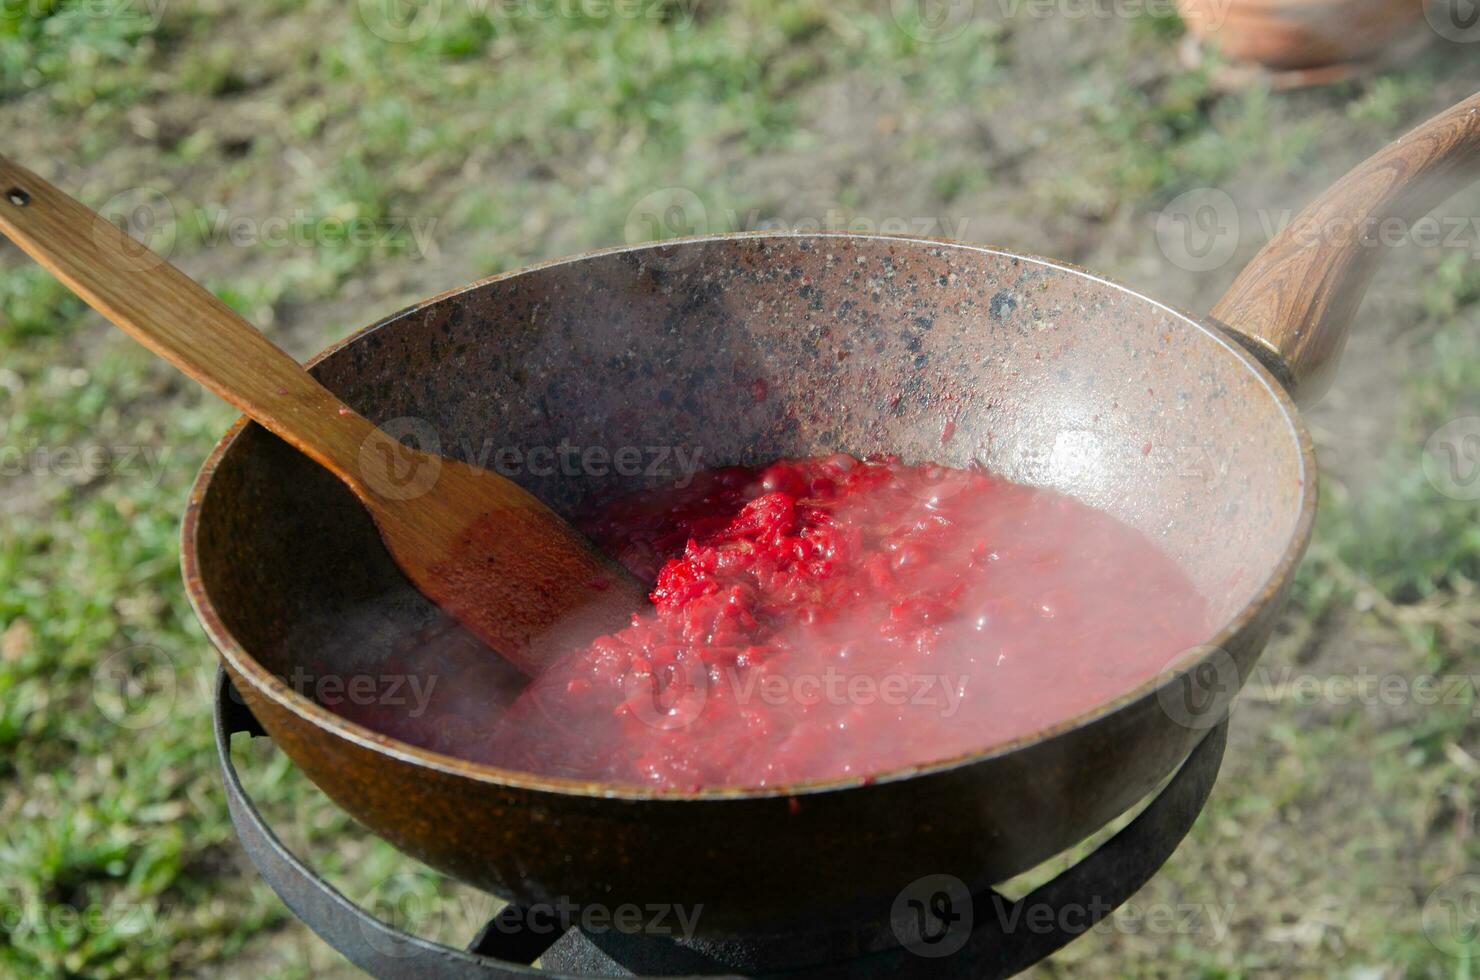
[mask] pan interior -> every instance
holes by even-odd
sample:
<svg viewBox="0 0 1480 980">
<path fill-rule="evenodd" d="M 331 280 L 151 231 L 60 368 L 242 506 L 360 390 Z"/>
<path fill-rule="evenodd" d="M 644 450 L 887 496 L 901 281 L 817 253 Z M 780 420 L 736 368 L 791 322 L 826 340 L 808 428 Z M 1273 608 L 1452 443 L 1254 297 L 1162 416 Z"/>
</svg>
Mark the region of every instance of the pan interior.
<svg viewBox="0 0 1480 980">
<path fill-rule="evenodd" d="M 1140 529 L 1182 564 L 1222 622 L 1232 618 L 1260 592 L 1298 534 L 1306 474 L 1297 422 L 1266 376 L 1228 340 L 1135 293 L 1075 270 L 1003 252 L 911 240 L 834 236 L 761 236 L 705 240 L 597 254 L 481 283 L 394 316 L 333 350 L 316 365 L 315 375 L 358 411 L 428 449 L 499 469 L 566 514 L 629 490 L 670 482 L 687 466 L 761 462 L 783 456 L 888 453 L 960 466 L 977 462 L 1012 479 L 1064 491 Z M 360 505 L 332 478 L 256 425 L 247 425 L 208 463 L 190 550 L 196 555 L 207 606 L 241 651 L 279 677 L 374 670 L 411 634 L 438 622 L 441 614 L 403 580 Z M 565 448 L 602 451 L 569 475 Z"/>
</svg>

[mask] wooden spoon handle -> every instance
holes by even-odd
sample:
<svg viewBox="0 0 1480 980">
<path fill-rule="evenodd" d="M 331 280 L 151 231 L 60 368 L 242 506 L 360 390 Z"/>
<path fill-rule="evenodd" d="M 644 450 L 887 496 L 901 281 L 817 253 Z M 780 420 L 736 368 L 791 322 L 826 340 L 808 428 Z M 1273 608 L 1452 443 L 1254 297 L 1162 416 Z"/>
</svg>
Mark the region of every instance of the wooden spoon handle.
<svg viewBox="0 0 1480 980">
<path fill-rule="evenodd" d="M 372 424 L 346 407 L 297 362 L 208 291 L 106 219 L 22 167 L 0 156 L 0 230 L 101 314 L 201 384 L 234 405 L 360 491 L 357 461 L 361 444 L 375 430 Z"/>
<path fill-rule="evenodd" d="M 1396 233 L 1406 236 L 1412 224 L 1460 188 L 1480 177 L 1480 98 L 1478 94 L 1427 121 L 1362 163 L 1296 216 L 1291 223 L 1256 255 L 1210 312 L 1213 318 L 1243 337 L 1303 403 L 1316 400 L 1327 388 L 1343 347 L 1349 325 L 1366 292 L 1384 243 Z"/>
</svg>

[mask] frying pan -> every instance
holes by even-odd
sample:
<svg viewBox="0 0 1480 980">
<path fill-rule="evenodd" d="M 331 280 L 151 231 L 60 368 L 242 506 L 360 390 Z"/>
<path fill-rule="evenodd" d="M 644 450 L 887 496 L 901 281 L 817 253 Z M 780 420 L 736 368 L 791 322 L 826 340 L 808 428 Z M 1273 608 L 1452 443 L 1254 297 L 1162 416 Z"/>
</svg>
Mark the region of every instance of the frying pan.
<svg viewBox="0 0 1480 980">
<path fill-rule="evenodd" d="M 1207 317 L 1191 316 L 1101 277 L 1043 258 L 956 243 L 881 236 L 786 234 L 720 236 L 597 252 L 477 282 L 406 309 L 334 345 L 313 361 L 313 374 L 362 414 L 381 423 L 414 417 L 437 433 L 443 452 L 471 458 L 480 446 L 684 447 L 710 466 L 843 451 L 967 465 L 974 460 L 1013 479 L 1066 491 L 1140 529 L 1181 562 L 1225 625 L 1203 646 L 1177 657 L 1161 676 L 1084 715 L 985 751 L 859 779 L 681 793 L 546 777 L 474 764 L 393 739 L 342 718 L 294 688 L 294 672 L 374 673 L 406 638 L 439 623 L 439 614 L 398 573 L 361 506 L 331 477 L 253 423 L 236 423 L 203 464 L 183 522 L 183 565 L 189 595 L 234 684 L 275 742 L 349 814 L 412 856 L 469 883 L 522 902 L 702 903 L 699 930 L 718 935 L 876 912 L 913 879 L 945 872 L 977 889 L 1007 878 L 1080 841 L 1147 793 L 1182 762 L 1216 720 L 1184 710 L 1199 695 L 1241 684 L 1266 641 L 1311 532 L 1317 489 L 1312 445 L 1294 406 L 1324 386 L 1378 256 L 1375 237 L 1386 220 L 1415 220 L 1448 194 L 1480 153 L 1480 95 L 1422 125 L 1354 170 L 1270 241 Z M 563 514 L 673 476 L 588 474 L 578 479 L 523 471 L 519 482 Z"/>
</svg>

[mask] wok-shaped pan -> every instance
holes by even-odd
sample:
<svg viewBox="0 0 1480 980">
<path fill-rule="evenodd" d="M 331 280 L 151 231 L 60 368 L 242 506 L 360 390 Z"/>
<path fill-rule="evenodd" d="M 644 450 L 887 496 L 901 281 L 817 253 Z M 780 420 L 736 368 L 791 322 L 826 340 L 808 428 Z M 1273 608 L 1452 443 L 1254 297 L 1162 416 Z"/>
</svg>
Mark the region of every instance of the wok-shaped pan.
<svg viewBox="0 0 1480 980">
<path fill-rule="evenodd" d="M 1415 219 L 1448 193 L 1480 152 L 1480 95 L 1430 121 L 1353 171 L 1265 248 L 1208 317 L 1193 317 L 1102 278 L 1051 261 L 989 248 L 891 237 L 800 234 L 717 237 L 601 252 L 479 282 L 398 313 L 324 352 L 313 373 L 371 420 L 424 419 L 453 456 L 493 447 L 683 447 L 709 466 L 842 451 L 987 466 L 1014 479 L 1061 489 L 1141 529 L 1183 564 L 1226 625 L 1157 679 L 1088 714 L 986 751 L 878 776 L 749 791 L 655 792 L 499 770 L 418 748 L 347 721 L 295 690 L 294 675 L 375 673 L 398 643 L 439 616 L 399 575 L 363 510 L 334 479 L 254 424 L 237 423 L 206 461 L 184 517 L 184 570 L 190 596 L 234 683 L 276 743 L 349 813 L 408 853 L 467 882 L 526 902 L 703 903 L 702 932 L 763 931 L 773 925 L 879 912 L 912 879 L 946 872 L 977 888 L 1013 875 L 1086 837 L 1151 789 L 1189 755 L 1264 645 L 1313 526 L 1316 462 L 1290 393 L 1309 395 L 1326 379 L 1378 254 L 1373 237 L 1384 219 Z M 663 478 L 524 473 L 519 481 L 562 513 Z"/>
</svg>

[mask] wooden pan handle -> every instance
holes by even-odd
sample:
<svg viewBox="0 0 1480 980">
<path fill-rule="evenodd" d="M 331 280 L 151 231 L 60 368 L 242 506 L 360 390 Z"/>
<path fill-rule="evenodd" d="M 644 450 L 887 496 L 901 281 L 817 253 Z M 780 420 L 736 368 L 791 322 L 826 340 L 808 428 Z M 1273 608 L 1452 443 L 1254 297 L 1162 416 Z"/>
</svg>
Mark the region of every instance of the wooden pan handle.
<svg viewBox="0 0 1480 980">
<path fill-rule="evenodd" d="M 1396 224 L 1401 233 L 1453 193 L 1480 177 L 1480 97 L 1480 93 L 1418 126 L 1358 166 L 1306 208 L 1253 258 L 1210 312 L 1213 319 L 1242 336 L 1303 403 L 1316 400 L 1327 389 L 1346 339 L 1348 327 L 1364 297 L 1385 240 L 1390 240 Z"/>
<path fill-rule="evenodd" d="M 360 446 L 376 430 L 370 422 L 351 411 L 298 363 L 208 291 L 107 220 L 22 167 L 0 156 L 0 230 L 99 312 L 156 353 L 333 472 L 363 495 L 357 470 Z"/>
</svg>

